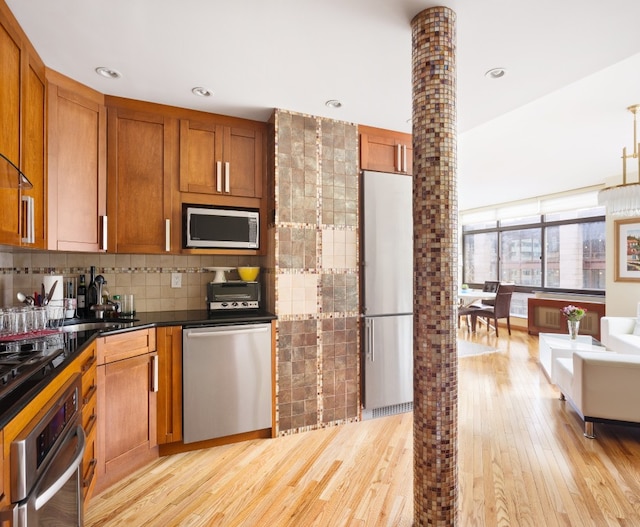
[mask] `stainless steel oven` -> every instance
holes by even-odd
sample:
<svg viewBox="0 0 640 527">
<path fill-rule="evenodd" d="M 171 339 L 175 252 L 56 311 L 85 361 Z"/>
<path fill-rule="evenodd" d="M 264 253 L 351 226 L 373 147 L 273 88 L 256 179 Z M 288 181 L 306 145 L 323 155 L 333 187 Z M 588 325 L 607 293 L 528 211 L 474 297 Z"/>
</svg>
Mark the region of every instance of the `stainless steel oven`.
<svg viewBox="0 0 640 527">
<path fill-rule="evenodd" d="M 80 419 L 81 376 L 77 373 L 59 390 L 49 403 L 38 413 L 21 433 L 11 442 L 10 455 L 11 479 L 10 491 L 13 508 L 12 526 L 16 527 L 51 526 L 74 527 L 83 525 L 83 509 L 81 489 L 81 465 L 85 448 L 85 436 Z"/>
</svg>

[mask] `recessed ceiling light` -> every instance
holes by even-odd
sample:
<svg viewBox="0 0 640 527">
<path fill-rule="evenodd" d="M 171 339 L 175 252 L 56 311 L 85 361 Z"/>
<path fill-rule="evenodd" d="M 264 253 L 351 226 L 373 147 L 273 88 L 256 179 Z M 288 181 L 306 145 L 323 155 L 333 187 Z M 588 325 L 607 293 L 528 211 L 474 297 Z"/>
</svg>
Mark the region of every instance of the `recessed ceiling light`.
<svg viewBox="0 0 640 527">
<path fill-rule="evenodd" d="M 332 108 L 339 108 L 343 105 L 342 104 L 339 100 L 331 99 L 333 100 L 327 100 L 325 103 L 326 106 Z"/>
<path fill-rule="evenodd" d="M 194 95 L 196 95 L 202 97 L 208 97 L 213 96 L 214 92 L 204 87 L 195 87 L 191 90 Z"/>
<path fill-rule="evenodd" d="M 506 70 L 505 68 L 497 67 L 498 68 L 493 68 L 489 70 L 485 73 L 485 77 L 492 79 L 497 79 L 501 78 L 506 74 Z"/>
<path fill-rule="evenodd" d="M 95 70 L 97 74 L 98 74 L 106 78 L 113 79 L 118 79 L 122 77 L 121 73 L 116 70 L 110 68 L 104 67 L 97 67 Z"/>
</svg>

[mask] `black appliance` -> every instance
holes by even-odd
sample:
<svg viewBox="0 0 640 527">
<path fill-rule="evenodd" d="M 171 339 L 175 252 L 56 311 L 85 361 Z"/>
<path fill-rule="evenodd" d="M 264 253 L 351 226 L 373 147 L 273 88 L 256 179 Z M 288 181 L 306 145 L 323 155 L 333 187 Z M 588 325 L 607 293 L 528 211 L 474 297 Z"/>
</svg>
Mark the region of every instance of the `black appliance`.
<svg viewBox="0 0 640 527">
<path fill-rule="evenodd" d="M 207 310 L 210 312 L 214 311 L 237 310 L 257 310 L 260 306 L 260 284 L 256 281 L 249 282 L 241 281 L 229 281 L 227 282 L 212 282 L 207 284 Z"/>
</svg>

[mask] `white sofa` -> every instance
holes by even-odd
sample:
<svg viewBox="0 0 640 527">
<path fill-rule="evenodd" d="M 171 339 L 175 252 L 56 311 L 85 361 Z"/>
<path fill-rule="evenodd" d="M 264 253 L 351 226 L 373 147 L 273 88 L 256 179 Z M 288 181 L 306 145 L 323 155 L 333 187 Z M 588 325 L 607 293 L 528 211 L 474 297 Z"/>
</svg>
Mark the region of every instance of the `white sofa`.
<svg viewBox="0 0 640 527">
<path fill-rule="evenodd" d="M 629 354 L 636 354 L 640 355 L 640 334 L 634 334 L 637 319 L 634 317 L 608 317 L 606 316 L 601 318 L 601 341 L 606 348 L 618 353 Z"/>
<path fill-rule="evenodd" d="M 561 392 L 561 397 L 569 402 L 585 421 L 585 437 L 594 438 L 593 422 L 628 424 L 640 424 L 640 341 L 640 335 L 633 335 L 636 319 L 632 317 L 602 317 L 601 322 L 601 339 L 609 351 L 601 352 L 575 351 L 570 358 L 560 357 L 555 359 L 554 370 L 555 381 Z"/>
</svg>

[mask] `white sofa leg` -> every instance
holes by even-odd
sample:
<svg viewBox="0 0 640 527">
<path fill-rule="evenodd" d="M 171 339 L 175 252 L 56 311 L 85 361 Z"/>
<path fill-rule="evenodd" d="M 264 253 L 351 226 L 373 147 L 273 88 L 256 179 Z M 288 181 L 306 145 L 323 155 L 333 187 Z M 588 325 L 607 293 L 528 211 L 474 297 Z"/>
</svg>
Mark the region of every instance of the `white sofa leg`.
<svg viewBox="0 0 640 527">
<path fill-rule="evenodd" d="M 593 422 L 587 421 L 585 421 L 584 428 L 584 436 L 590 439 L 594 439 L 595 438 L 594 431 L 594 427 Z"/>
</svg>

